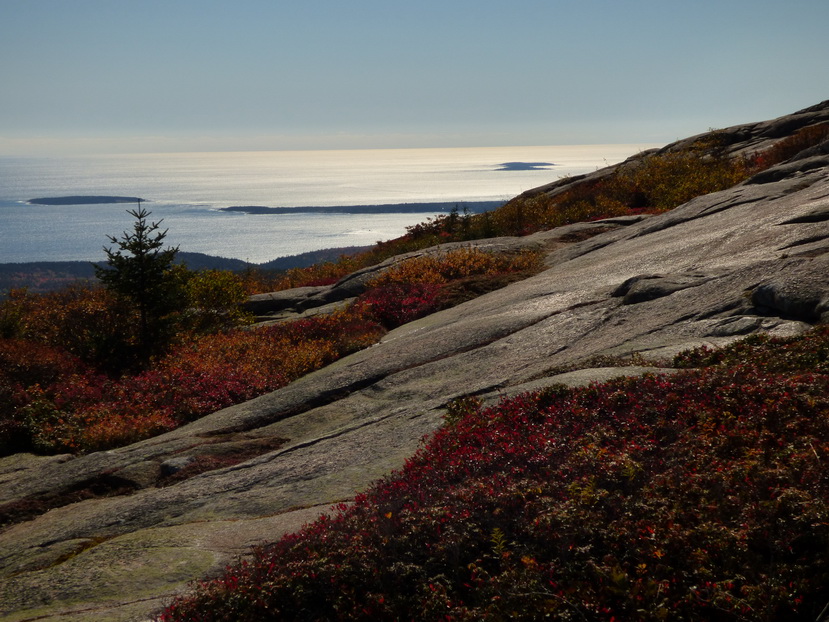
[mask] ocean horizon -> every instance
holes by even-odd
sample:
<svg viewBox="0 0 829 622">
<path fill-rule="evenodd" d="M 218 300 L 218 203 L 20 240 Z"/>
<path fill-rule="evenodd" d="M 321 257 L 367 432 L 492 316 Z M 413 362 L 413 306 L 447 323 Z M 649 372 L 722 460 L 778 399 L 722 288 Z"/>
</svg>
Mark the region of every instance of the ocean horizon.
<svg viewBox="0 0 829 622">
<path fill-rule="evenodd" d="M 142 204 L 168 232 L 166 242 L 185 251 L 243 260 L 257 264 L 281 257 L 328 248 L 364 246 L 404 235 L 406 228 L 450 209 L 500 204 L 524 191 L 569 176 L 586 173 L 617 162 L 654 145 L 626 144 L 622 145 L 569 145 L 559 146 L 267 152 L 220 152 L 59 157 L 0 157 L 0 263 L 47 261 L 96 261 L 102 258 L 108 235 L 116 236 L 133 225 L 129 204 L 37 205 L 28 203 L 34 198 L 77 196 L 121 196 L 142 198 Z"/>
</svg>

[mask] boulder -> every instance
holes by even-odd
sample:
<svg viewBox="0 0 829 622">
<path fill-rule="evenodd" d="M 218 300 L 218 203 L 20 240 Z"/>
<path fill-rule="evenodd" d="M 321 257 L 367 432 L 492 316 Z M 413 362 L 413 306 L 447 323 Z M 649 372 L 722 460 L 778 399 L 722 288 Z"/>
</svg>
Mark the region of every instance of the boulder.
<svg viewBox="0 0 829 622">
<path fill-rule="evenodd" d="M 712 278 L 701 274 L 679 274 L 675 275 L 638 275 L 628 279 L 613 291 L 612 296 L 617 297 L 623 297 L 623 304 L 634 304 L 659 298 L 687 288 L 700 285 Z"/>
<path fill-rule="evenodd" d="M 243 306 L 243 310 L 256 316 L 261 316 L 276 313 L 287 310 L 297 310 L 310 298 L 330 289 L 327 285 L 317 287 L 302 287 L 250 296 Z"/>
<path fill-rule="evenodd" d="M 759 312 L 768 315 L 777 315 L 806 322 L 827 321 L 826 311 L 829 307 L 829 256 L 824 254 L 806 262 L 794 260 L 791 269 L 776 277 L 763 282 L 753 289 L 751 299 Z"/>
</svg>

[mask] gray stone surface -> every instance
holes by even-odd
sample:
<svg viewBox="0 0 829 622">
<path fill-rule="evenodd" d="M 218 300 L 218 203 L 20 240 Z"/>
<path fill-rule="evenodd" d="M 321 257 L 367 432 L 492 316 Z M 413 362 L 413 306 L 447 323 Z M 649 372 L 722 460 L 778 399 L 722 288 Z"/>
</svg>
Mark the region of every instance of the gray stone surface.
<svg viewBox="0 0 829 622">
<path fill-rule="evenodd" d="M 829 255 L 821 255 L 808 262 L 808 269 L 804 269 L 804 264 L 797 259 L 793 260 L 792 269 L 780 275 L 763 282 L 753 289 L 751 300 L 761 312 L 771 315 L 777 315 L 807 322 L 820 321 L 829 303 Z M 789 260 L 783 260 L 783 265 L 788 264 Z"/>
<path fill-rule="evenodd" d="M 299 308 L 309 299 L 321 293 L 329 290 L 330 286 L 320 286 L 318 287 L 304 287 L 268 293 L 259 294 L 249 297 L 247 301 L 243 306 L 244 310 L 256 316 L 271 314 L 287 310 L 294 310 Z"/>
<path fill-rule="evenodd" d="M 254 543 L 279 537 L 398 467 L 441 422 L 446 404 L 459 396 L 508 394 L 561 381 L 588 382 L 619 373 L 666 372 L 675 353 L 699 345 L 722 345 L 749 333 L 798 334 L 826 316 L 829 220 L 813 217 L 829 209 L 829 158 L 819 165 L 786 167 L 768 178 L 694 200 L 665 215 L 624 220 L 579 243 L 567 234 L 609 224 L 593 223 L 491 244 L 535 244 L 547 251 L 547 270 L 529 279 L 398 328 L 373 347 L 354 354 L 270 394 L 218 412 L 172 432 L 125 448 L 78 457 L 14 456 L 0 460 L 0 504 L 40 501 L 54 508 L 0 531 L 0 620 L 143 620 L 190 581 L 215 572 Z M 235 466 L 212 470 L 171 485 L 158 485 L 162 465 L 182 465 L 189 457 L 244 450 L 254 456 Z M 742 129 L 746 148 L 765 143 L 785 122 Z M 597 369 L 592 360 L 634 358 L 664 367 Z M 659 285 L 659 295 L 624 301 L 637 284 Z M 74 500 L 69 493 L 92 485 L 113 495 Z M 559 376 L 561 368 L 578 370 L 579 366 L 591 369 Z M 346 280 L 342 289 L 357 292 Z"/>
<path fill-rule="evenodd" d="M 701 274 L 675 274 L 671 275 L 638 275 L 627 280 L 612 292 L 613 297 L 623 297 L 623 304 L 634 304 L 656 299 L 690 287 L 695 287 L 704 283 L 714 277 Z"/>
</svg>

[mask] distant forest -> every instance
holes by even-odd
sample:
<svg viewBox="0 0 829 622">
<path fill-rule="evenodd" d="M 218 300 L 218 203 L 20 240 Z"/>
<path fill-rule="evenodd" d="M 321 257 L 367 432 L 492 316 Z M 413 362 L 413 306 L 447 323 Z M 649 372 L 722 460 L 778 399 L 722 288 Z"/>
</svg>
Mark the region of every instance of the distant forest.
<svg viewBox="0 0 829 622">
<path fill-rule="evenodd" d="M 496 209 L 504 205 L 505 201 L 501 200 L 493 201 L 449 202 L 434 202 L 404 203 L 373 205 L 329 206 L 279 207 L 257 206 L 235 206 L 220 208 L 221 211 L 246 213 L 251 214 L 278 214 L 319 213 L 330 214 L 334 213 L 353 214 L 410 213 L 424 213 L 460 211 L 477 214 Z"/>
<path fill-rule="evenodd" d="M 5 298 L 10 289 L 25 288 L 34 293 L 42 293 L 55 290 L 72 283 L 95 280 L 94 262 L 74 261 L 53 262 L 0 263 L 0 299 Z M 241 260 L 210 256 L 202 253 L 178 252 L 177 263 L 183 263 L 193 270 L 210 269 L 227 270 L 238 272 L 250 269 L 268 271 L 280 271 L 298 267 L 305 267 L 325 261 L 335 261 L 341 256 L 366 250 L 370 247 L 343 247 L 313 251 L 296 255 L 278 258 L 262 264 L 253 264 Z"/>
</svg>

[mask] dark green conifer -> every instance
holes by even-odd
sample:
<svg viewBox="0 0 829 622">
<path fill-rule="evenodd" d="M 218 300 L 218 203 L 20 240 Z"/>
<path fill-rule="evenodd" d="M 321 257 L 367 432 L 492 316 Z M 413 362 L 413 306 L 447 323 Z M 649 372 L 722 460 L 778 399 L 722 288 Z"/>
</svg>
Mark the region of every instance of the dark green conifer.
<svg viewBox="0 0 829 622">
<path fill-rule="evenodd" d="M 161 230 L 160 222 L 147 222 L 151 213 L 138 204 L 139 208 L 127 212 L 136 219 L 131 232 L 125 231 L 120 237 L 106 236 L 118 249 L 103 247 L 107 260 L 105 266 L 96 266 L 96 275 L 108 290 L 133 303 L 138 315 L 137 345 L 141 362 L 146 362 L 152 353 L 163 348 L 165 335 L 172 314 L 182 308 L 184 304 L 180 282 L 173 265 L 179 247 L 163 248 L 167 230 Z"/>
</svg>

